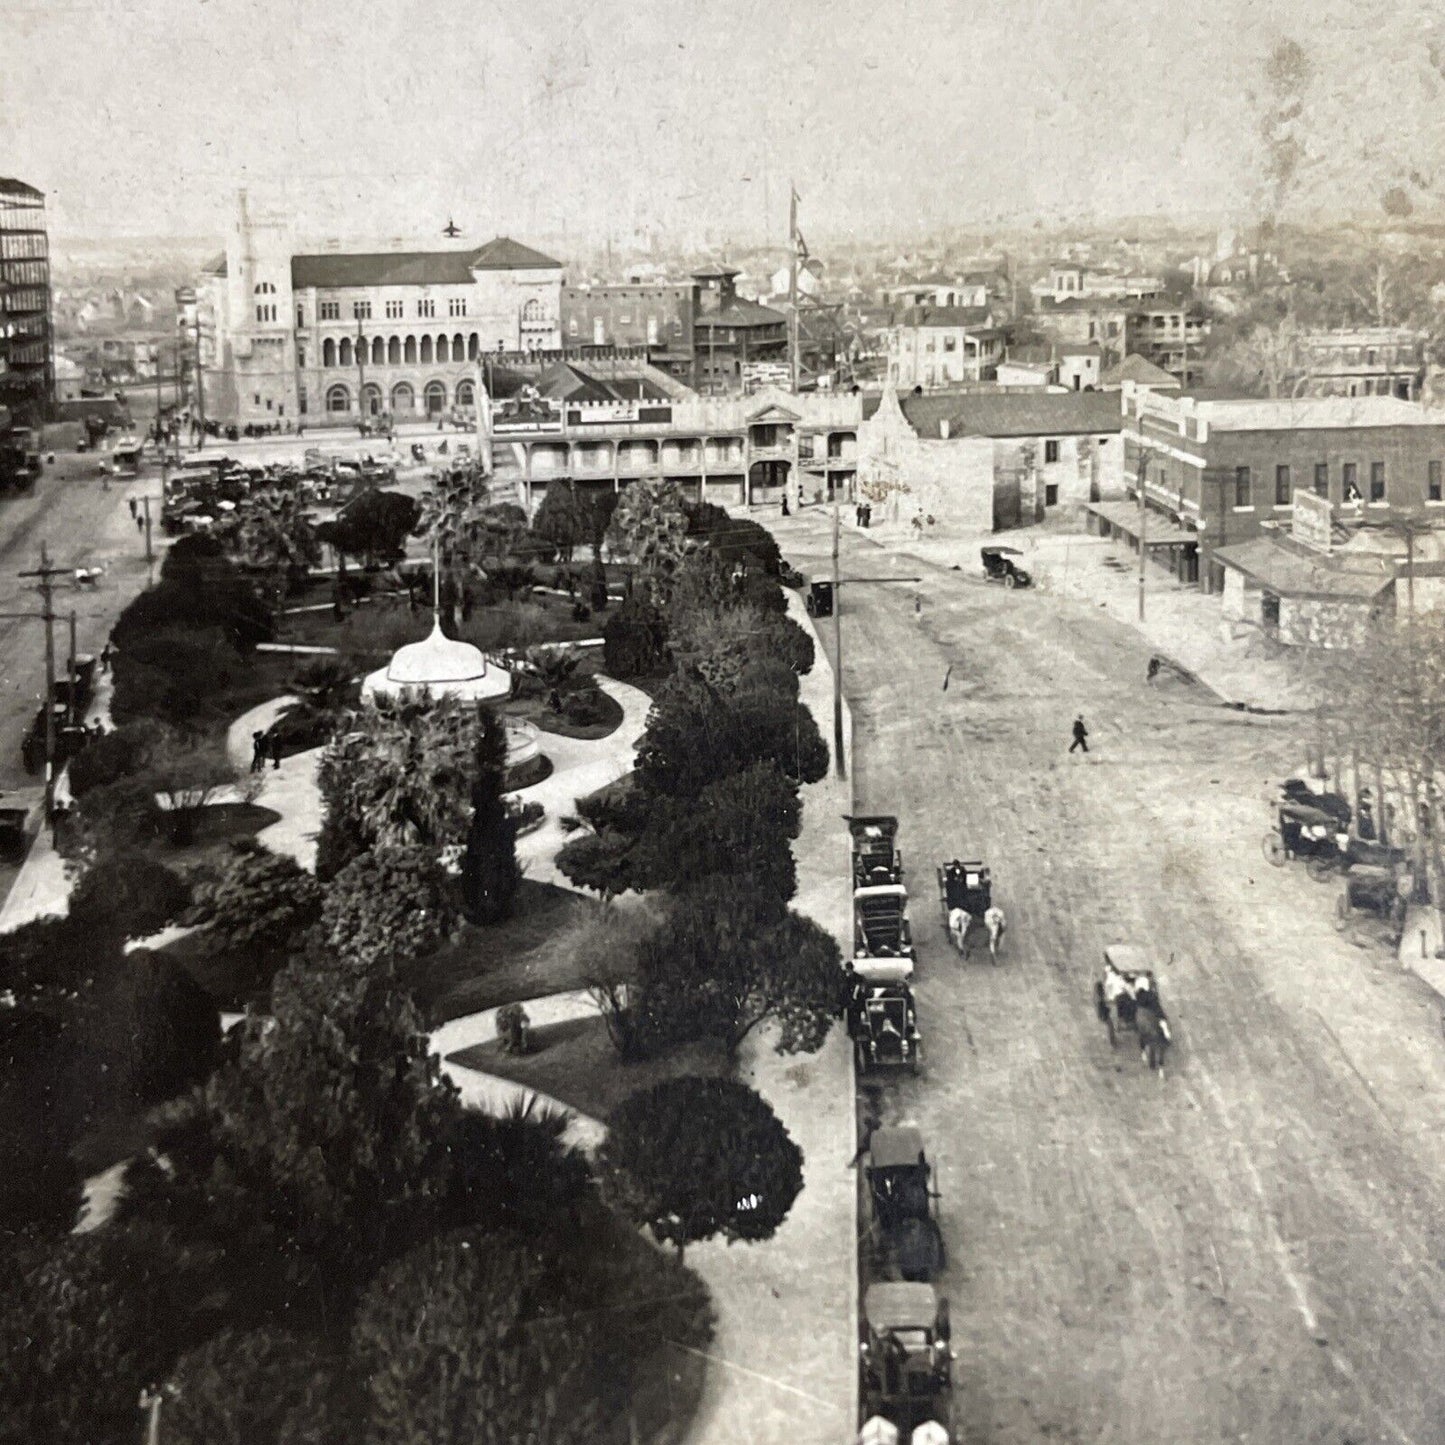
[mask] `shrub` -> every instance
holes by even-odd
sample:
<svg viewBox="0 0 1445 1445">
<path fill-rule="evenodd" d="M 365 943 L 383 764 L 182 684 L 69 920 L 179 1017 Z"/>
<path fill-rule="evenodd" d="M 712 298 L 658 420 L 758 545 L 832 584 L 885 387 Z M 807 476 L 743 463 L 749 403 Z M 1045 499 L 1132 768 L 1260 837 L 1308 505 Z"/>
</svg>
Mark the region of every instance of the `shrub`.
<svg viewBox="0 0 1445 1445">
<path fill-rule="evenodd" d="M 285 952 L 295 947 L 320 918 L 322 890 L 316 879 L 289 856 L 274 854 L 252 839 L 235 843 L 218 877 L 198 890 L 197 903 L 201 921 L 209 921 L 213 933 L 231 948 L 269 954 Z"/>
<path fill-rule="evenodd" d="M 86 868 L 70 899 L 70 914 L 81 928 L 132 940 L 151 936 L 175 920 L 191 905 L 190 887 L 177 872 L 143 855 L 130 854 L 123 862 L 114 856 L 101 858 Z"/>
<path fill-rule="evenodd" d="M 532 1047 L 529 1018 L 523 1005 L 519 1002 L 506 1005 L 498 1009 L 495 1020 L 498 1040 L 503 1053 L 515 1055 L 531 1053 Z"/>
<path fill-rule="evenodd" d="M 564 695 L 561 714 L 576 726 L 594 726 L 602 723 L 611 715 L 607 695 L 594 683 L 588 686 L 580 687 Z"/>
<path fill-rule="evenodd" d="M 320 928 L 327 947 L 347 964 L 366 970 L 405 969 L 440 946 L 453 933 L 458 921 L 456 889 L 430 849 L 413 846 L 380 848 L 355 858 L 332 879 L 323 899 Z"/>
<path fill-rule="evenodd" d="M 204 715 L 210 700 L 230 687 L 244 666 L 222 629 L 172 624 L 134 633 L 116 659 L 112 713 L 121 723 L 146 717 L 174 724 L 191 724 Z"/>
<path fill-rule="evenodd" d="M 88 742 L 69 764 L 69 782 L 72 795 L 78 801 L 94 788 L 111 784 L 145 770 L 164 738 L 163 730 L 150 719 L 142 719 L 110 731 Z"/>
<path fill-rule="evenodd" d="M 638 592 L 631 593 L 608 619 L 603 629 L 605 670 L 610 676 L 624 680 L 658 672 L 666 661 L 666 630 L 661 612 Z"/>
</svg>

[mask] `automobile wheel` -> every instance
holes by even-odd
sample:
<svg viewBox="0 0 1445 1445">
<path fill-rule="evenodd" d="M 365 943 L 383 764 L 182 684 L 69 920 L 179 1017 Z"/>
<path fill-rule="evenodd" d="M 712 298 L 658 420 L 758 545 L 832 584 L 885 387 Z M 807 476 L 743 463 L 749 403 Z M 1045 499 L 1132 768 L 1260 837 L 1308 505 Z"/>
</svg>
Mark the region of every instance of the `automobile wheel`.
<svg viewBox="0 0 1445 1445">
<path fill-rule="evenodd" d="M 1010 573 L 1006 573 L 1004 577 L 1004 584 L 1006 588 L 1011 589 L 1015 588 L 1017 584 L 1014 574 Z"/>
<path fill-rule="evenodd" d="M 1288 854 L 1280 837 L 1277 833 L 1271 832 L 1264 836 L 1262 845 L 1264 854 L 1267 860 L 1276 867 L 1284 867 L 1288 858 Z"/>
</svg>

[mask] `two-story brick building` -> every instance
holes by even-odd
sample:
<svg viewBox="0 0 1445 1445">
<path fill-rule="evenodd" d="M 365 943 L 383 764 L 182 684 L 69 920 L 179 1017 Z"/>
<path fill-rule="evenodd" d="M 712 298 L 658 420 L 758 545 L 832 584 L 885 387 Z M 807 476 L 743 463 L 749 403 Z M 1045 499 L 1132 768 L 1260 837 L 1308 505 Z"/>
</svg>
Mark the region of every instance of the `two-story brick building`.
<svg viewBox="0 0 1445 1445">
<path fill-rule="evenodd" d="M 1158 524 L 1194 544 L 1193 561 L 1185 544 L 1178 548 L 1182 574 L 1215 592 L 1223 586 L 1223 566 L 1214 553 L 1290 524 L 1295 492 L 1304 490 L 1328 502 L 1338 515 L 1366 523 L 1401 513 L 1445 519 L 1445 412 L 1393 397 L 1207 400 L 1147 390 L 1127 380 L 1122 386 L 1126 480 L 1131 487 L 1141 486 Z"/>
<path fill-rule="evenodd" d="M 645 347 L 653 365 L 691 386 L 695 385 L 697 286 L 691 281 L 653 281 L 636 283 L 563 286 L 561 293 L 561 318 L 564 344 L 638 348 Z"/>
</svg>

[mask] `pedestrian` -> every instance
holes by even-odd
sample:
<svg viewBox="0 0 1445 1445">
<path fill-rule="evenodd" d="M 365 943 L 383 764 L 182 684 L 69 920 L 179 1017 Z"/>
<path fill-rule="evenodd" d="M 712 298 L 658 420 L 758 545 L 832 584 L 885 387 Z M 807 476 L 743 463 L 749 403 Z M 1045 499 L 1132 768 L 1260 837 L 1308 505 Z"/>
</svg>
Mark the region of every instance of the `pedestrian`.
<svg viewBox="0 0 1445 1445">
<path fill-rule="evenodd" d="M 784 491 L 781 498 L 781 515 L 785 517 L 789 516 L 789 505 L 787 493 Z"/>
<path fill-rule="evenodd" d="M 145 527 L 145 519 L 143 515 L 136 515 L 134 520 L 137 528 L 138 533 L 144 533 Z"/>
<path fill-rule="evenodd" d="M 1087 743 L 1088 732 L 1081 713 L 1076 717 L 1072 726 L 1072 741 L 1068 750 L 1069 754 L 1080 748 L 1087 754 L 1089 750 Z"/>
<path fill-rule="evenodd" d="M 871 502 L 865 502 L 863 509 L 862 525 L 865 530 L 871 528 Z"/>
<path fill-rule="evenodd" d="M 261 731 L 256 729 L 253 733 L 253 752 L 250 771 L 254 774 L 262 771 L 264 765 L 266 745 L 265 734 Z"/>
<path fill-rule="evenodd" d="M 107 640 L 100 655 L 101 673 L 110 673 L 115 650 L 111 642 Z"/>
<path fill-rule="evenodd" d="M 129 512 L 133 519 L 137 518 L 138 505 L 135 497 L 128 497 Z"/>
<path fill-rule="evenodd" d="M 855 505 L 855 525 L 861 529 L 863 522 L 863 508 L 861 502 Z"/>
<path fill-rule="evenodd" d="M 273 770 L 279 770 L 281 763 L 283 747 L 280 733 L 275 733 L 269 739 L 269 750 L 273 765 Z"/>
<path fill-rule="evenodd" d="M 1157 656 L 1151 656 L 1147 664 L 1146 683 L 1151 684 L 1155 681 L 1161 668 L 1161 659 Z"/>
</svg>

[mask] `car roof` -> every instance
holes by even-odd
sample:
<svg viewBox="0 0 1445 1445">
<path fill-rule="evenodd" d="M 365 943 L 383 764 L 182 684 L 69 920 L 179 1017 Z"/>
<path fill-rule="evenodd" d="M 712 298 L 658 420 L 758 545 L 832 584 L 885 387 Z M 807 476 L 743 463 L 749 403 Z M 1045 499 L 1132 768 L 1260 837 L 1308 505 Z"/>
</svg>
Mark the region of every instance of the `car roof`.
<svg viewBox="0 0 1445 1445">
<path fill-rule="evenodd" d="M 869 1166 L 875 1168 L 890 1168 L 919 1165 L 920 1157 L 926 1154 L 921 1130 L 913 1126 L 877 1127 L 872 1133 L 869 1143 Z"/>
<path fill-rule="evenodd" d="M 909 1328 L 932 1328 L 936 1323 L 938 1311 L 938 1297 L 936 1289 L 928 1283 L 893 1281 L 873 1283 L 867 1288 L 864 1298 L 864 1312 L 870 1326 L 878 1330 Z"/>
<path fill-rule="evenodd" d="M 1148 952 L 1142 946 L 1125 943 L 1116 943 L 1106 946 L 1104 951 L 1106 960 L 1119 970 L 1125 972 L 1144 972 L 1152 969 L 1152 961 Z"/>
</svg>

